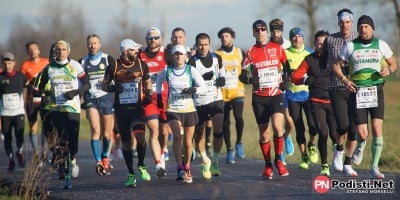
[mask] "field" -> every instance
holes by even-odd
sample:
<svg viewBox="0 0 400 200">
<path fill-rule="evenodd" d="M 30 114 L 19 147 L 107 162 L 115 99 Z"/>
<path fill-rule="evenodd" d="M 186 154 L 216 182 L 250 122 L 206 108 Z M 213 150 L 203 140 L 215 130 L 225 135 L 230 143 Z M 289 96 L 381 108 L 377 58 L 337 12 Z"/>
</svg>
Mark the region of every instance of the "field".
<svg viewBox="0 0 400 200">
<path fill-rule="evenodd" d="M 380 163 L 380 167 L 383 172 L 400 173 L 400 158 L 399 154 L 400 150 L 400 146 L 398 142 L 400 141 L 400 136 L 397 132 L 400 127 L 398 123 L 400 118 L 400 104 L 398 99 L 400 85 L 400 81 L 388 81 L 384 87 L 385 93 L 385 104 L 384 135 L 384 147 Z M 261 152 L 258 143 L 259 138 L 257 124 L 256 124 L 251 106 L 251 87 L 247 85 L 244 114 L 245 124 L 243 139 L 243 143 L 245 148 L 246 158 L 262 159 Z M 371 145 L 371 135 L 368 140 L 362 164 L 355 168 L 362 169 L 370 169 L 371 156 L 370 149 Z M 81 139 L 90 139 L 90 133 L 84 111 L 82 115 L 80 135 Z M 295 142 L 295 132 L 292 132 L 292 138 L 295 145 L 295 155 L 286 157 L 287 162 L 291 162 L 298 163 L 300 160 L 300 156 L 298 148 Z M 232 116 L 231 124 L 232 142 L 235 142 L 234 120 Z M 328 148 L 328 162 L 331 163 L 332 157 L 332 150 Z M 331 147 L 331 142 L 329 139 L 328 143 L 328 147 Z M 224 145 L 222 155 L 226 152 Z"/>
</svg>

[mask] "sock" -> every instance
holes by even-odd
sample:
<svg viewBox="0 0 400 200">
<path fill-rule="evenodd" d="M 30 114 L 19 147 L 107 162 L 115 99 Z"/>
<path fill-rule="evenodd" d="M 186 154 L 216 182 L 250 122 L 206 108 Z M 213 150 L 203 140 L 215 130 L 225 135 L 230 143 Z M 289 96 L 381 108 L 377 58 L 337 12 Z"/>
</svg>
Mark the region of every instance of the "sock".
<svg viewBox="0 0 400 200">
<path fill-rule="evenodd" d="M 344 163 L 344 165 L 351 165 L 352 159 L 352 157 L 345 156 Z"/>
<path fill-rule="evenodd" d="M 343 144 L 339 145 L 338 143 L 336 146 L 336 150 L 339 151 L 343 151 L 344 147 L 343 149 Z"/>
<path fill-rule="evenodd" d="M 137 144 L 138 160 L 138 166 L 144 166 L 144 160 L 146 152 L 146 142 L 142 143 L 144 144 Z"/>
<path fill-rule="evenodd" d="M 371 146 L 372 154 L 372 168 L 377 168 L 381 155 L 383 147 L 383 138 L 382 136 L 380 137 L 373 137 Z"/>
<path fill-rule="evenodd" d="M 259 143 L 261 150 L 263 154 L 264 159 L 265 161 L 269 161 L 271 160 L 270 155 L 270 141 L 268 141 L 264 143 L 260 142 Z"/>
<path fill-rule="evenodd" d="M 36 133 L 30 133 L 29 135 L 30 139 L 33 149 L 34 152 L 36 153 L 38 149 L 38 138 Z"/>
<path fill-rule="evenodd" d="M 360 140 L 357 145 L 358 148 L 364 149 L 366 145 L 366 144 L 365 140 Z"/>
<path fill-rule="evenodd" d="M 110 139 L 103 139 L 103 151 L 102 156 L 105 158 L 109 157 L 108 156 L 110 147 L 111 141 Z"/>
<path fill-rule="evenodd" d="M 101 161 L 100 145 L 100 140 L 93 140 L 92 138 L 91 143 L 91 145 L 94 156 L 96 160 L 97 161 Z"/>
<path fill-rule="evenodd" d="M 283 136 L 279 137 L 275 136 L 273 138 L 274 142 L 275 158 L 275 160 L 279 160 L 281 159 L 281 155 L 283 151 L 284 142 L 284 138 Z"/>
<path fill-rule="evenodd" d="M 206 151 L 202 151 L 204 152 L 200 152 L 201 157 L 203 161 L 203 163 L 209 163 L 211 161 L 208 157 Z"/>
</svg>

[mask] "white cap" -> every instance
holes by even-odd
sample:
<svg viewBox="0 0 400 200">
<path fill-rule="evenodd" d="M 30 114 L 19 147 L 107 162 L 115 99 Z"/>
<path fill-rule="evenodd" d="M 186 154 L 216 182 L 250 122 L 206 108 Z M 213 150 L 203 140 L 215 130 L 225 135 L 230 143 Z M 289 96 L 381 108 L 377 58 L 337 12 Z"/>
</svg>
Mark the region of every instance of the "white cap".
<svg viewBox="0 0 400 200">
<path fill-rule="evenodd" d="M 176 54 L 174 53 L 178 52 L 182 54 L 186 54 L 187 52 L 185 46 L 181 45 L 175 45 L 172 49 L 172 54 Z"/>
<path fill-rule="evenodd" d="M 154 32 L 158 35 L 156 36 L 161 36 L 161 33 L 159 29 L 155 27 L 153 27 L 149 28 L 146 32 L 146 36 L 147 36 L 152 32 Z"/>
<path fill-rule="evenodd" d="M 142 45 L 137 43 L 134 41 L 130 39 L 125 39 L 121 41 L 120 46 L 120 51 L 122 52 L 126 50 L 131 49 L 138 50 L 141 46 L 142 48 Z"/>
</svg>

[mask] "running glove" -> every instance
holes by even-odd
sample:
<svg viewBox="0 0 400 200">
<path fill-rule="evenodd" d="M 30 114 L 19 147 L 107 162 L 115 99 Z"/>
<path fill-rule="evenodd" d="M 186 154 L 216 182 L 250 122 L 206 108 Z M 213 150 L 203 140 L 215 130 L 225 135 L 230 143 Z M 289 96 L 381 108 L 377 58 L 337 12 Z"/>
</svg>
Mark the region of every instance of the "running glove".
<svg viewBox="0 0 400 200">
<path fill-rule="evenodd" d="M 144 91 L 145 95 L 143 101 L 143 106 L 146 106 L 152 103 L 152 91 L 151 89 L 147 89 L 146 91 L 145 89 L 145 93 Z"/>
<path fill-rule="evenodd" d="M 225 77 L 220 77 L 216 79 L 216 85 L 217 87 L 221 87 L 225 86 Z"/>
<path fill-rule="evenodd" d="M 214 73 L 215 72 L 211 71 L 209 72 L 208 72 L 202 75 L 203 79 L 206 80 L 211 80 L 214 75 Z"/>
<path fill-rule="evenodd" d="M 182 94 L 194 95 L 192 94 L 196 93 L 197 89 L 194 87 L 188 87 L 190 88 L 186 88 L 182 90 Z"/>
<path fill-rule="evenodd" d="M 108 87 L 108 91 L 111 92 L 115 92 L 113 93 L 119 94 L 123 92 L 124 90 L 123 86 L 119 85 L 109 85 Z"/>
<path fill-rule="evenodd" d="M 64 92 L 64 97 L 68 99 L 68 100 L 72 100 L 75 96 L 79 94 L 79 91 L 77 90 L 73 90 L 69 91 L 65 93 Z"/>
</svg>

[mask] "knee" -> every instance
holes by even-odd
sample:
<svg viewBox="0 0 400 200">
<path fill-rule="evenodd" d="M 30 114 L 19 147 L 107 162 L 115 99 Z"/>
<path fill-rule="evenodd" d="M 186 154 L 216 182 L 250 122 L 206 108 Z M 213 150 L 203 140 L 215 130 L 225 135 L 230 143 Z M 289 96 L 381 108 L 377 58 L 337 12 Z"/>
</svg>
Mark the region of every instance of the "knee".
<svg viewBox="0 0 400 200">
<path fill-rule="evenodd" d="M 220 132 L 218 133 L 214 132 L 213 134 L 214 138 L 220 139 L 221 138 L 222 138 L 224 134 L 222 133 L 224 132 Z"/>
</svg>

